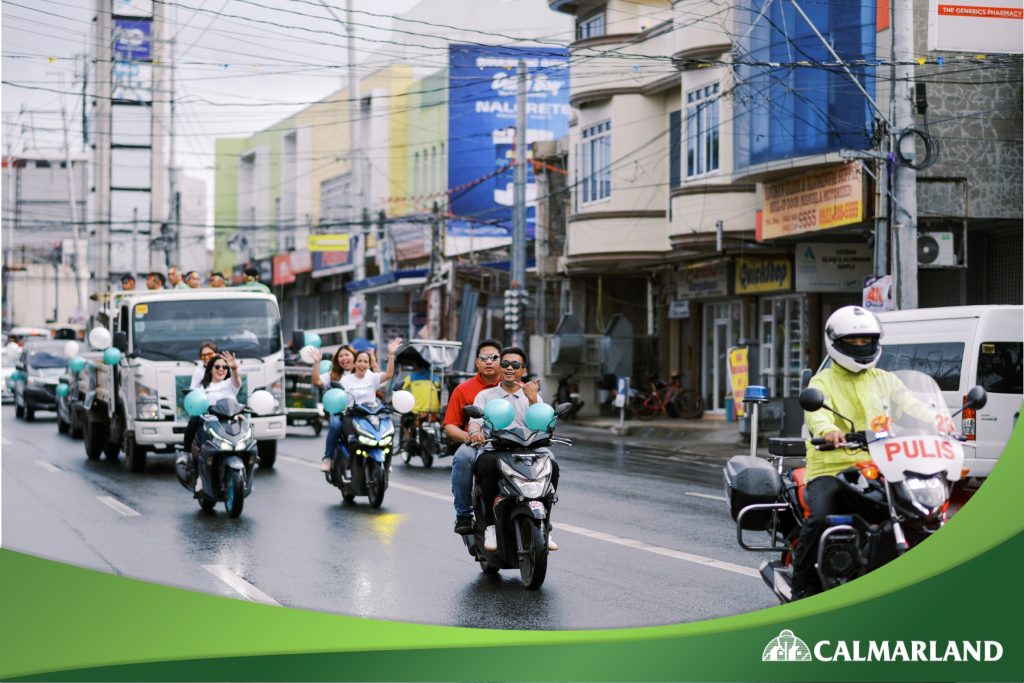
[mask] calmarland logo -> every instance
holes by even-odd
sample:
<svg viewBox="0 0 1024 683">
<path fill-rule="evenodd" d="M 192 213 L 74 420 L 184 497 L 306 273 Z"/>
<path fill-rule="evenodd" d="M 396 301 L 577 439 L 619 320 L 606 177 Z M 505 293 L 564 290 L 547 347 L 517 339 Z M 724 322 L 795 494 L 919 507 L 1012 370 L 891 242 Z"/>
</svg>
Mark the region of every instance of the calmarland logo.
<svg viewBox="0 0 1024 683">
<path fill-rule="evenodd" d="M 805 642 L 788 629 L 783 629 L 777 637 L 772 639 L 763 650 L 762 661 L 812 661 L 811 652 Z"/>
<path fill-rule="evenodd" d="M 857 662 L 969 662 L 990 662 L 1000 660 L 1004 653 L 1003 645 L 999 641 L 985 640 L 967 641 L 905 640 L 893 640 L 870 641 L 820 640 L 811 647 L 789 629 L 783 629 L 778 636 L 769 641 L 762 652 L 762 661 L 775 661 L 796 662 L 805 661 L 838 662 L 848 661 Z"/>
</svg>

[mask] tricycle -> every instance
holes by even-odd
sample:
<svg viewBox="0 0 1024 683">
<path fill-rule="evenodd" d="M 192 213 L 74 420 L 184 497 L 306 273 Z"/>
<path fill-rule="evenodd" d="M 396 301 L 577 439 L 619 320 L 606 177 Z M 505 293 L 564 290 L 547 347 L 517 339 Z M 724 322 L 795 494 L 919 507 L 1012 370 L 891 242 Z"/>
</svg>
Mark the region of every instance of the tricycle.
<svg viewBox="0 0 1024 683">
<path fill-rule="evenodd" d="M 457 341 L 428 340 L 414 339 L 396 356 L 397 369 L 395 389 L 403 389 L 412 393 L 416 401 L 413 410 L 402 418 L 399 451 L 403 461 L 408 465 L 414 457 L 419 458 L 424 468 L 430 468 L 436 458 L 448 456 L 453 453 L 444 434 L 442 422 L 449 394 L 445 376 L 458 357 L 462 344 Z"/>
</svg>

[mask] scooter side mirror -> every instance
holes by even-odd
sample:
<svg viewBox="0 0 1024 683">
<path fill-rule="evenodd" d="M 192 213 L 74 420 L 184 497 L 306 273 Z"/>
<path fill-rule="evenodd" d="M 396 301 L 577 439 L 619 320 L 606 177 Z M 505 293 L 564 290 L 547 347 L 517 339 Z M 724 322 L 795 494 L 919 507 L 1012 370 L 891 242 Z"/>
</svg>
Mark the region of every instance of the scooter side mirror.
<svg viewBox="0 0 1024 683">
<path fill-rule="evenodd" d="M 558 405 L 555 409 L 555 417 L 563 417 L 568 414 L 572 411 L 574 406 L 571 402 L 565 402 Z"/>
<path fill-rule="evenodd" d="M 464 413 L 467 417 L 472 418 L 482 418 L 484 414 L 483 409 L 477 406 L 473 405 L 468 406 L 464 407 Z"/>
<path fill-rule="evenodd" d="M 968 391 L 965 407 L 971 408 L 977 410 L 985 407 L 987 403 L 987 391 L 981 386 L 975 386 Z"/>
<path fill-rule="evenodd" d="M 809 412 L 814 412 L 819 410 L 824 407 L 825 399 L 824 394 L 819 390 L 815 388 L 806 388 L 799 394 L 799 403 L 802 409 Z"/>
</svg>

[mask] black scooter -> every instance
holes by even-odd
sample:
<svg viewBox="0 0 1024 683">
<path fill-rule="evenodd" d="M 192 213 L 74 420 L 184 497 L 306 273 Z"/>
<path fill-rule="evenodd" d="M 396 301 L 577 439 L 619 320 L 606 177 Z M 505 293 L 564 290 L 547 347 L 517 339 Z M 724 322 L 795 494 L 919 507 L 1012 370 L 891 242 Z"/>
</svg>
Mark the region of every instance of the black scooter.
<svg viewBox="0 0 1024 683">
<path fill-rule="evenodd" d="M 560 375 L 555 398 L 551 404 L 554 408 L 567 403 L 571 405 L 569 412 L 563 417 L 566 419 L 571 419 L 575 417 L 586 403 L 580 397 L 579 383 L 574 380 L 574 371 L 561 376 Z"/>
<path fill-rule="evenodd" d="M 551 481 L 553 458 L 548 446 L 553 443 L 571 445 L 571 440 L 554 437 L 551 431 L 532 431 L 522 428 L 492 430 L 485 417 L 484 430 L 489 439 L 486 448 L 498 451 L 499 499 L 493 506 L 498 550 L 489 552 L 484 546 L 487 513 L 479 480 L 475 478 L 472 496 L 475 519 L 474 534 L 461 536 L 469 552 L 478 562 L 484 574 L 496 574 L 499 570 L 518 568 L 523 582 L 530 589 L 539 589 L 546 577 L 551 510 L 558 499 Z M 483 418 L 483 410 L 476 406 L 467 406 L 464 413 L 471 418 Z M 563 417 L 573 406 L 564 402 L 555 409 L 555 417 Z"/>
<path fill-rule="evenodd" d="M 236 518 L 241 515 L 244 499 L 252 492 L 253 472 L 258 460 L 257 440 L 246 408 L 233 398 L 224 398 L 210 406 L 192 444 L 191 459 L 184 453 L 176 460 L 175 469 L 179 482 L 194 495 L 203 511 L 212 511 L 218 502 L 223 501 L 229 517 Z"/>
</svg>

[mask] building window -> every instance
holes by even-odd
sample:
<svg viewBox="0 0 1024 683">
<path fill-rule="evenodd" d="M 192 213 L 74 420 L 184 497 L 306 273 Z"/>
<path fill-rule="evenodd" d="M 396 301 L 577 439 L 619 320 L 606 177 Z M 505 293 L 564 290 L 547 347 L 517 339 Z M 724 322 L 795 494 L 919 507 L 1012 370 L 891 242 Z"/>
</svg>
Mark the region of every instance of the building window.
<svg viewBox="0 0 1024 683">
<path fill-rule="evenodd" d="M 670 112 L 669 130 L 670 188 L 673 189 L 680 187 L 681 183 L 681 111 L 677 110 Z"/>
<path fill-rule="evenodd" d="M 611 192 L 611 144 L 610 121 L 606 121 L 599 124 L 583 129 L 582 134 L 583 145 L 582 162 L 583 175 L 582 188 L 582 200 L 584 204 L 609 199 Z"/>
<path fill-rule="evenodd" d="M 582 19 L 577 23 L 576 36 L 577 40 L 582 40 L 602 36 L 606 34 L 604 13 L 601 12 Z"/>
<path fill-rule="evenodd" d="M 687 177 L 691 178 L 717 171 L 719 167 L 719 83 L 714 83 L 687 93 Z"/>
</svg>

